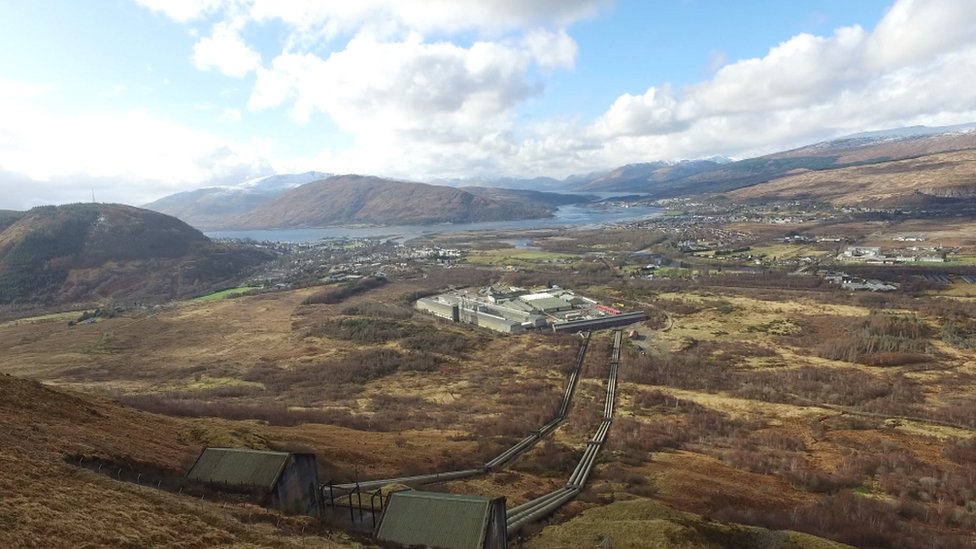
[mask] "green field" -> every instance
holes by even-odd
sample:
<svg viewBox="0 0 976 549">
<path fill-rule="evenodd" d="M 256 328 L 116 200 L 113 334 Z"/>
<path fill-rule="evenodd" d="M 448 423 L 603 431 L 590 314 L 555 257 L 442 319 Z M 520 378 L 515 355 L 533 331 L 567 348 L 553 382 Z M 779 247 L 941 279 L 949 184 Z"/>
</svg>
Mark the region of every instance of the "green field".
<svg viewBox="0 0 976 549">
<path fill-rule="evenodd" d="M 799 244 L 774 244 L 763 246 L 753 246 L 749 252 L 752 256 L 767 257 L 781 259 L 787 259 L 804 256 L 820 256 L 829 254 L 830 252 L 812 246 Z"/>
<path fill-rule="evenodd" d="M 210 301 L 223 299 L 240 295 L 260 288 L 255 286 L 246 286 L 244 287 L 230 288 L 195 298 L 194 301 Z"/>
<path fill-rule="evenodd" d="M 29 324 L 47 322 L 59 322 L 76 320 L 85 310 L 72 310 L 69 311 L 45 314 L 31 317 L 21 318 L 4 322 L 0 322 L 0 326 L 11 325 Z"/>
<path fill-rule="evenodd" d="M 949 255 L 946 262 L 938 265 L 945 266 L 971 266 L 976 265 L 976 254 L 960 254 L 956 255 Z"/>
<path fill-rule="evenodd" d="M 503 249 L 478 252 L 469 254 L 465 259 L 468 263 L 482 265 L 511 265 L 529 263 L 552 262 L 567 262 L 579 259 L 578 255 L 537 250 L 521 250 Z"/>
</svg>

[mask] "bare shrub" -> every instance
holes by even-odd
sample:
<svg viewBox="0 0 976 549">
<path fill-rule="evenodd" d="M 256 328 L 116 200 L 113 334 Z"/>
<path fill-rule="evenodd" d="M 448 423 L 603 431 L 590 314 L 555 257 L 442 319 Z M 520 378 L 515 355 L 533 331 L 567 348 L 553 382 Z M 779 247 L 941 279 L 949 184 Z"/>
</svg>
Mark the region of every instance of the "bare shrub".
<svg viewBox="0 0 976 549">
<path fill-rule="evenodd" d="M 941 336 L 946 343 L 960 349 L 976 349 L 976 320 L 957 314 L 944 320 L 942 325 Z"/>
<path fill-rule="evenodd" d="M 547 438 L 544 442 L 531 452 L 516 462 L 514 469 L 521 471 L 548 477 L 564 477 L 570 474 L 576 466 L 582 454 L 560 443 L 556 442 L 551 438 Z"/>
<path fill-rule="evenodd" d="M 795 402 L 797 397 L 811 401 L 838 405 L 851 406 L 886 397 L 893 393 L 891 384 L 882 379 L 856 369 L 822 368 L 805 366 L 786 370 L 747 372 L 739 373 L 740 383 L 734 392 L 737 396 L 773 402 Z"/>
<path fill-rule="evenodd" d="M 173 416 L 194 417 L 216 417 L 233 420 L 262 420 L 271 425 L 292 426 L 308 423 L 319 423 L 336 425 L 363 430 L 367 428 L 369 422 L 366 418 L 354 415 L 345 410 L 293 409 L 281 404 L 272 403 L 260 404 L 242 404 L 223 402 L 211 402 L 181 399 L 149 394 L 141 395 L 124 395 L 119 397 L 119 401 L 127 405 L 150 412 Z"/>
<path fill-rule="evenodd" d="M 816 353 L 823 358 L 853 362 L 869 363 L 873 361 L 879 365 L 893 365 L 916 362 L 922 360 L 929 347 L 927 339 L 929 335 L 928 326 L 914 315 L 911 316 L 873 312 L 864 320 L 848 321 L 848 327 L 844 334 L 827 340 L 816 348 Z"/>
<path fill-rule="evenodd" d="M 865 498 L 860 498 L 844 492 L 838 495 L 825 497 L 814 504 L 787 509 L 765 509 L 759 513 L 741 506 L 731 506 L 720 509 L 710 514 L 715 519 L 756 525 L 775 530 L 798 530 L 862 547 L 929 547 L 929 545 L 908 544 L 912 541 L 921 541 L 924 536 L 906 537 L 906 529 L 894 509 L 882 502 Z"/>
<path fill-rule="evenodd" d="M 487 342 L 487 338 L 480 334 L 429 330 L 425 330 L 406 337 L 401 343 L 403 347 L 414 350 L 453 356 L 464 356 L 480 348 Z"/>
<path fill-rule="evenodd" d="M 681 299 L 662 299 L 660 298 L 656 300 L 655 305 L 673 314 L 682 315 L 686 316 L 695 314 L 703 310 L 702 306 L 694 302 Z"/>
<path fill-rule="evenodd" d="M 350 317 L 337 319 L 331 318 L 319 323 L 308 329 L 305 336 L 320 337 L 327 337 L 364 343 L 382 343 L 420 333 L 424 328 L 413 323 L 383 318 Z"/>
<path fill-rule="evenodd" d="M 413 317 L 413 310 L 405 307 L 381 303 L 374 301 L 366 301 L 364 302 L 349 306 L 342 310 L 342 314 L 348 316 L 362 316 L 380 318 L 386 318 L 396 320 L 405 320 Z"/>
<path fill-rule="evenodd" d="M 293 394 L 297 391 L 307 390 L 322 391 L 320 399 L 334 393 L 330 389 L 339 386 L 346 386 L 342 390 L 350 390 L 350 385 L 359 386 L 370 381 L 390 375 L 400 370 L 409 371 L 430 371 L 438 368 L 444 360 L 436 355 L 420 352 L 404 353 L 388 348 L 376 348 L 352 352 L 340 358 L 333 359 L 317 364 L 302 364 L 284 368 L 268 363 L 262 363 L 254 366 L 244 376 L 245 380 L 261 383 L 277 394 Z"/>
<path fill-rule="evenodd" d="M 303 304 L 307 305 L 316 304 L 334 304 L 339 303 L 351 297 L 385 285 L 388 280 L 384 277 L 368 277 L 353 282 L 347 283 L 315 293 L 304 300 Z"/>
</svg>

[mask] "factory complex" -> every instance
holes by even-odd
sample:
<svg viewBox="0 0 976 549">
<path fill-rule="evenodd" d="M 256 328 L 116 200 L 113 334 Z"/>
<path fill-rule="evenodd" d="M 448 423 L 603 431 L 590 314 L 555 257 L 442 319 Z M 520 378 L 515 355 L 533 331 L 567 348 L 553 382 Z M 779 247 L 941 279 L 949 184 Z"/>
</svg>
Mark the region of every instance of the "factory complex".
<svg viewBox="0 0 976 549">
<path fill-rule="evenodd" d="M 594 300 L 577 294 L 569 290 L 555 287 L 533 290 L 514 287 L 493 287 L 456 290 L 417 300 L 415 306 L 418 310 L 456 322 L 476 325 L 506 334 L 515 334 L 534 329 L 575 332 L 617 327 L 645 320 L 647 315 L 643 310 L 627 312 L 601 304 Z"/>
</svg>

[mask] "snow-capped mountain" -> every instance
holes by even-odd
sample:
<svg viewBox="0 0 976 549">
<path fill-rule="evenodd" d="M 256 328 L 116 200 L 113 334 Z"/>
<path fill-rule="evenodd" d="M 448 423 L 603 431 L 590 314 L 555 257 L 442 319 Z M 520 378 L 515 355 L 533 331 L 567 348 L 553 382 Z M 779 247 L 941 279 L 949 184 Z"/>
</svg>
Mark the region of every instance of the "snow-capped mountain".
<svg viewBox="0 0 976 549">
<path fill-rule="evenodd" d="M 879 141 L 887 141 L 939 135 L 960 134 L 976 131 L 976 123 L 969 123 L 949 126 L 933 127 L 924 126 L 920 125 L 907 127 L 882 130 L 861 132 L 841 138 L 839 140 L 852 139 L 859 139 Z"/>
<path fill-rule="evenodd" d="M 146 208 L 176 217 L 199 229 L 211 229 L 221 227 L 230 219 L 253 210 L 259 206 L 298 186 L 330 177 L 332 174 L 314 171 L 297 174 L 280 174 L 251 179 L 235 185 L 202 188 L 170 195 L 143 206 Z"/>
<path fill-rule="evenodd" d="M 304 184 L 329 178 L 335 174 L 315 171 L 310 171 L 297 174 L 280 174 L 254 178 L 226 188 L 242 190 L 247 192 L 263 194 L 272 193 L 277 194 Z"/>
</svg>

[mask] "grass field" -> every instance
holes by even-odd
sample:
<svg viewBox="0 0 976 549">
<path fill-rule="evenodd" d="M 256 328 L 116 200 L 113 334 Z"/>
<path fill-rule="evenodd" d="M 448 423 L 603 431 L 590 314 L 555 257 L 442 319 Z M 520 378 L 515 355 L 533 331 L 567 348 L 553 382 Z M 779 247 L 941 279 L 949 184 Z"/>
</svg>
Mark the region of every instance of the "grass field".
<svg viewBox="0 0 976 549">
<path fill-rule="evenodd" d="M 66 322 L 75 320 L 85 311 L 81 310 L 75 310 L 41 315 L 30 317 L 21 318 L 14 320 L 0 323 L 0 326 L 7 325 L 15 325 L 32 324 L 50 322 Z"/>
<path fill-rule="evenodd" d="M 603 544 L 622 549 L 637 549 L 648 547 L 649 540 L 655 540 L 655 546 L 664 549 L 687 549 L 733 547 L 792 547 L 798 549 L 839 549 L 848 546 L 795 532 L 786 531 L 780 532 L 713 521 L 691 513 L 682 513 L 649 500 L 637 499 L 626 501 L 618 501 L 585 511 L 563 525 L 546 527 L 526 545 L 531 549 L 560 549 L 588 544 L 597 547 Z"/>
<path fill-rule="evenodd" d="M 140 477 L 118 480 L 115 471 L 117 467 L 143 467 L 144 473 L 179 478 L 202 446 L 248 446 L 262 449 L 281 448 L 288 434 L 269 430 L 251 422 L 176 419 L 140 412 L 89 396 L 62 393 L 29 381 L 0 375 L 0 489 L 0 547 L 199 547 L 203 546 L 352 548 L 365 546 L 341 532 L 336 532 L 307 517 L 284 516 L 255 505 L 214 497 L 189 496 L 154 487 Z M 98 459 L 108 464 L 103 474 L 75 465 L 79 458 Z"/>
<path fill-rule="evenodd" d="M 786 244 L 774 244 L 770 245 L 753 246 L 748 253 L 750 253 L 754 256 L 759 256 L 781 260 L 789 259 L 808 256 L 818 257 L 830 254 L 831 252 L 817 247 L 808 245 Z"/>
<path fill-rule="evenodd" d="M 466 256 L 465 261 L 472 264 L 500 266 L 550 262 L 570 262 L 580 259 L 581 256 L 570 254 L 537 250 L 503 249 L 493 250 L 474 252 Z"/>
<path fill-rule="evenodd" d="M 947 256 L 947 261 L 941 265 L 948 266 L 972 266 L 976 265 L 976 254 L 955 254 Z"/>
<path fill-rule="evenodd" d="M 701 287 L 691 280 L 631 282 L 654 290 L 617 281 L 598 290 L 667 311 L 674 326 L 642 341 L 647 354 L 628 344 L 622 355 L 617 417 L 590 485 L 532 543 L 553 548 L 573 538 L 598 546 L 601 534 L 611 535 L 615 547 L 637 546 L 643 536 L 664 536 L 680 548 L 705 536 L 721 547 L 722 534 L 765 537 L 775 535 L 722 522 L 745 523 L 806 532 L 870 546 L 926 547 L 932 540 L 965 546 L 976 523 L 976 477 L 972 474 L 976 364 L 971 351 L 952 347 L 940 340 L 942 301 L 891 297 L 881 313 L 906 317 L 913 308 L 925 327 L 926 352 L 904 364 L 877 366 L 822 356 L 870 319 L 874 301 L 829 290 Z M 413 312 L 407 298 L 442 282 L 395 281 L 331 306 L 301 304 L 316 288 L 179 304 L 171 308 L 106 319 L 89 326 L 50 322 L 0 325 L 1 371 L 116 398 L 165 413 L 236 418 L 176 420 L 153 415 L 164 425 L 146 428 L 165 449 L 145 445 L 127 455 L 176 466 L 206 443 L 290 446 L 317 452 L 330 479 L 378 478 L 477 465 L 546 422 L 561 395 L 579 339 L 538 333 L 506 338 L 472 327 L 459 326 Z M 512 470 L 446 486 L 450 491 L 505 495 L 514 506 L 560 485 L 601 416 L 609 336 L 596 335 L 570 416 L 548 443 L 526 454 Z M 94 452 L 121 455 L 121 423 L 149 421 L 123 414 L 119 424 L 104 423 L 110 434 L 76 442 Z M 62 423 L 42 436 L 48 446 L 64 436 Z M 552 259 L 553 255 L 526 250 L 530 257 Z M 804 536 L 781 533 L 794 542 Z"/>
<path fill-rule="evenodd" d="M 243 287 L 231 288 L 211 293 L 195 298 L 198 301 L 207 301 L 220 300 L 241 295 L 260 288 L 261 287 L 245 286 Z"/>
</svg>

